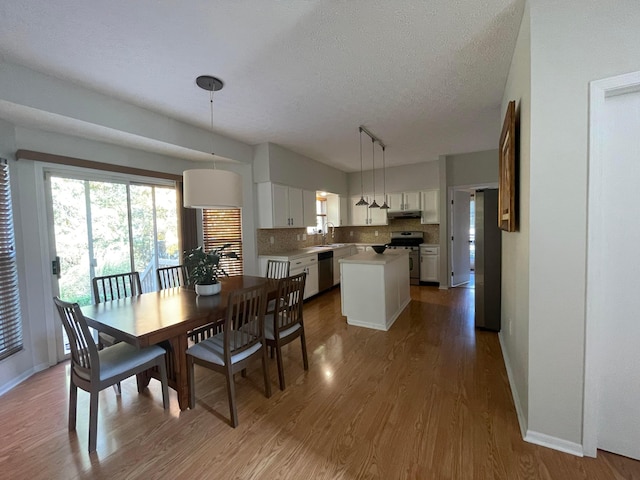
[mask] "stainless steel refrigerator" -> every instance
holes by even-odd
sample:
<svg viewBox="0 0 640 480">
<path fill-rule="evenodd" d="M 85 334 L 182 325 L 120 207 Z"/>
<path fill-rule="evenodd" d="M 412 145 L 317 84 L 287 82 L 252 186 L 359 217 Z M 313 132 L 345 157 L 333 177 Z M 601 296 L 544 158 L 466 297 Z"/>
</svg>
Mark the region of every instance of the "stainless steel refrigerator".
<svg viewBox="0 0 640 480">
<path fill-rule="evenodd" d="M 475 327 L 500 332 L 501 324 L 501 231 L 498 226 L 498 190 L 494 189 L 476 190 L 475 197 Z"/>
</svg>

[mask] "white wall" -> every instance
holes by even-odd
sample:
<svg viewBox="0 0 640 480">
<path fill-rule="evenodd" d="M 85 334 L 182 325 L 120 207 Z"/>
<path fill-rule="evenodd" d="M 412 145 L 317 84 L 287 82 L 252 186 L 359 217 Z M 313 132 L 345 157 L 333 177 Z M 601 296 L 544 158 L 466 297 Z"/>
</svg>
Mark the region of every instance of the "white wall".
<svg viewBox="0 0 640 480">
<path fill-rule="evenodd" d="M 270 181 L 276 183 L 293 186 L 304 189 L 325 191 L 345 196 L 348 192 L 346 173 L 291 151 L 276 144 L 268 143 L 268 156 L 269 162 L 268 179 L 263 179 L 265 173 L 263 168 L 260 169 L 261 179 L 255 181 Z M 256 151 L 260 153 L 259 160 L 263 163 L 264 154 L 260 145 Z"/>
<path fill-rule="evenodd" d="M 500 336 L 505 361 L 509 374 L 514 401 L 523 433 L 527 431 L 528 406 L 529 330 L 529 193 L 531 106 L 531 58 L 530 17 L 528 4 L 524 12 L 519 33 L 512 60 L 502 102 L 502 119 L 506 112 L 508 101 L 516 100 L 516 116 L 519 120 L 519 127 L 518 172 L 517 180 L 518 190 L 518 232 L 502 232 L 502 304 L 501 308 L 502 328 Z"/>
<path fill-rule="evenodd" d="M 463 186 L 485 184 L 490 184 L 498 182 L 498 150 L 489 150 L 464 154 L 452 155 L 447 155 L 447 186 Z M 497 145 L 499 138 L 496 138 Z"/>
<path fill-rule="evenodd" d="M 70 122 L 70 128 L 84 124 L 100 127 L 117 137 L 120 131 L 119 144 L 133 137 L 149 140 L 150 143 L 157 142 L 202 152 L 210 152 L 212 136 L 217 155 L 251 165 L 253 158 L 253 148 L 246 144 L 170 118 L 164 115 L 117 100 L 88 89 L 24 67 L 0 61 L 0 115 L 10 111 L 29 116 L 31 120 L 35 119 L 44 121 L 52 114 L 59 116 L 58 121 L 69 119 L 79 123 Z M 208 107 L 208 103 L 203 103 L 203 109 Z M 20 106 L 29 107 L 21 110 Z"/>
<path fill-rule="evenodd" d="M 386 193 L 395 193 L 415 191 L 440 188 L 439 181 L 439 169 L 437 161 L 432 161 L 394 167 L 388 167 L 386 170 Z M 359 171 L 348 173 L 349 196 L 361 195 L 361 175 Z M 373 174 L 371 169 L 363 171 L 362 180 L 365 195 L 373 193 Z M 376 196 L 383 194 L 383 169 L 376 168 L 375 173 L 376 187 L 375 185 Z"/>
<path fill-rule="evenodd" d="M 528 426 L 530 431 L 558 439 L 579 448 L 582 440 L 582 404 L 583 400 L 587 192 L 588 86 L 590 81 L 638 70 L 640 66 L 639 32 L 640 10 L 637 0 L 604 0 L 598 2 L 540 0 L 530 3 L 531 29 L 531 116 L 530 215 L 529 375 Z"/>
</svg>

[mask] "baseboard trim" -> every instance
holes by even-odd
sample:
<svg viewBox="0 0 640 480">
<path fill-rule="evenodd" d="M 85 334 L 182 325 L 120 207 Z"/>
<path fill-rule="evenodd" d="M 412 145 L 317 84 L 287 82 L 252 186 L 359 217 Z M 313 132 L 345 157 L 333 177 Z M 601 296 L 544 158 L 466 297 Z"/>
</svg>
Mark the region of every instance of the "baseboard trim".
<svg viewBox="0 0 640 480">
<path fill-rule="evenodd" d="M 47 369 L 52 366 L 47 363 L 44 363 L 37 365 L 19 375 L 0 386 L 0 397 L 6 393 L 35 374 L 39 372 Z"/>
<path fill-rule="evenodd" d="M 584 456 L 583 448 L 581 444 L 576 443 L 565 440 L 537 432 L 531 431 L 527 431 L 524 440 L 530 443 L 542 446 L 574 455 L 580 457 Z"/>
<path fill-rule="evenodd" d="M 503 334 L 501 330 L 498 334 L 499 341 L 506 370 L 514 404 L 522 436 L 526 441 L 527 429 L 527 419 L 523 411 L 517 389 L 515 388 L 515 384 L 508 354 L 503 342 Z"/>
<path fill-rule="evenodd" d="M 34 374 L 36 373 L 35 367 L 34 367 L 7 382 L 0 387 L 0 396 L 3 395 L 14 388 L 21 383 L 26 380 Z"/>
<path fill-rule="evenodd" d="M 530 443 L 560 451 L 580 457 L 584 456 L 582 445 L 538 432 L 528 430 L 527 420 L 522 409 L 518 393 L 515 387 L 510 361 L 505 347 L 503 341 L 503 335 L 500 331 L 498 336 L 512 395 L 523 440 Z"/>
</svg>

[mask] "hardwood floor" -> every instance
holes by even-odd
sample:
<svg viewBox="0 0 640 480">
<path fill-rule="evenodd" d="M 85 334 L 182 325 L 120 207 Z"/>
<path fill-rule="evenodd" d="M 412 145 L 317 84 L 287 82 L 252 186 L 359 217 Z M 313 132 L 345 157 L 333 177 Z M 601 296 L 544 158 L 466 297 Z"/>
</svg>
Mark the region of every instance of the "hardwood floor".
<svg viewBox="0 0 640 480">
<path fill-rule="evenodd" d="M 298 341 L 284 347 L 287 388 L 283 393 L 277 387 L 276 360 L 269 361 L 274 395 L 266 399 L 259 360 L 244 378 L 236 376 L 239 427 L 230 428 L 224 376 L 197 367 L 196 409 L 179 412 L 175 392 L 170 391 L 171 409 L 163 411 L 159 384 L 153 380 L 149 389 L 138 396 L 133 378 L 122 383 L 123 395 L 118 398 L 112 389 L 101 391 L 97 453 L 87 454 L 88 394 L 79 391 L 77 432 L 67 431 L 68 363 L 62 364 L 36 375 L 1 397 L 0 477 L 39 479 L 107 478 L 181 478 L 402 479 L 640 479 L 640 463 L 601 451 L 597 459 L 579 458 L 522 441 L 496 334 L 473 329 L 473 289 L 438 290 L 434 287 L 411 287 L 412 301 L 388 333 L 348 326 L 340 313 L 340 296 L 337 288 L 304 305 L 310 369 L 304 372 Z"/>
</svg>

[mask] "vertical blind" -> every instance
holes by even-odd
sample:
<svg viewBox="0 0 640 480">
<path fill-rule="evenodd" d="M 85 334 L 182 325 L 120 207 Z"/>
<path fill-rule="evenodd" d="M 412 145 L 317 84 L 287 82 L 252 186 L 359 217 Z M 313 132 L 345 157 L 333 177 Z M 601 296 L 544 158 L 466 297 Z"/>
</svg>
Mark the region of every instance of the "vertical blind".
<svg viewBox="0 0 640 480">
<path fill-rule="evenodd" d="M 22 323 L 19 298 L 15 246 L 9 168 L 6 160 L 0 159 L 0 360 L 9 356 L 23 348 L 22 337 Z"/>
<path fill-rule="evenodd" d="M 209 251 L 214 248 L 221 246 L 228 243 L 232 245 L 224 251 L 227 252 L 234 252 L 238 255 L 238 259 L 230 259 L 222 258 L 220 264 L 229 276 L 239 275 L 243 275 L 242 242 L 241 209 L 203 209 L 203 233 L 204 247 L 205 251 Z"/>
</svg>

